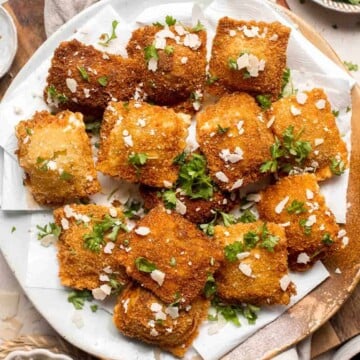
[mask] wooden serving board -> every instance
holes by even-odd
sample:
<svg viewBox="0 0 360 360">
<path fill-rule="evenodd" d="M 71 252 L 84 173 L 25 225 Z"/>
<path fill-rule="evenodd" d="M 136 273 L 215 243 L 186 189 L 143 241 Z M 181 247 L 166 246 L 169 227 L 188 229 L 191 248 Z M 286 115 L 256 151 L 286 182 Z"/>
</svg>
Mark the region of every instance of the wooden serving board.
<svg viewBox="0 0 360 360">
<path fill-rule="evenodd" d="M 19 45 L 15 60 L 8 74 L 3 77 L 0 81 L 0 100 L 14 77 L 35 51 L 46 39 L 43 18 L 44 0 L 32 0 L 30 4 L 25 5 L 23 0 L 9 0 L 4 6 L 14 19 L 18 33 L 18 43 Z M 360 287 L 358 286 L 354 291 L 352 295 L 334 316 L 313 334 L 312 349 L 312 358 L 324 352 L 341 344 L 351 338 L 360 333 L 360 316 L 357 305 L 360 303 Z M 283 11 L 298 25 L 301 32 L 316 46 L 326 55 L 335 62 L 342 66 L 342 62 L 333 50 L 324 39 L 315 32 L 312 28 L 299 18 L 288 10 Z M 360 101 L 360 91 L 357 87 L 354 97 L 359 105 Z M 237 349 L 227 356 L 230 359 L 236 359 Z M 287 4 L 285 0 L 277 0 L 277 3 L 288 8 Z M 239 350 L 247 348 L 240 345 Z M 337 307 L 330 312 L 336 311 Z"/>
</svg>

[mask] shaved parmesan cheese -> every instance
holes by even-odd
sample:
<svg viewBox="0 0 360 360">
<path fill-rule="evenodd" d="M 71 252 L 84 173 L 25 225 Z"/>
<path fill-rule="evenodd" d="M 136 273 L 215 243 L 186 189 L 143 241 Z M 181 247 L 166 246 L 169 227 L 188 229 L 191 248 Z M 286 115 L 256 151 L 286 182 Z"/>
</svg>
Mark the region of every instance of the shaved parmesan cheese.
<svg viewBox="0 0 360 360">
<path fill-rule="evenodd" d="M 248 277 L 252 277 L 252 269 L 250 265 L 246 263 L 242 262 L 239 265 L 239 269 L 244 275 Z"/>
<path fill-rule="evenodd" d="M 229 36 L 233 37 L 236 36 L 236 31 L 234 30 L 229 30 Z"/>
<path fill-rule="evenodd" d="M 304 252 L 302 253 L 300 253 L 297 258 L 297 263 L 302 264 L 306 264 L 310 261 L 310 257 Z"/>
<path fill-rule="evenodd" d="M 314 141 L 315 146 L 318 146 L 324 143 L 324 139 L 322 138 L 316 138 Z"/>
<path fill-rule="evenodd" d="M 153 58 L 151 58 L 148 62 L 148 70 L 155 72 L 156 71 L 158 67 L 158 63 L 157 59 Z"/>
<path fill-rule="evenodd" d="M 236 255 L 236 256 L 238 260 L 242 260 L 246 258 L 250 255 L 250 252 L 243 252 Z"/>
<path fill-rule="evenodd" d="M 135 229 L 135 233 L 139 235 L 144 236 L 148 235 L 150 233 L 150 229 L 147 227 L 141 226 Z"/>
<path fill-rule="evenodd" d="M 295 116 L 297 116 L 301 114 L 301 110 L 292 105 L 290 110 L 292 115 Z"/>
<path fill-rule="evenodd" d="M 341 238 L 345 236 L 346 234 L 346 230 L 345 229 L 341 229 L 341 231 L 340 229 L 337 235 L 338 238 Z"/>
<path fill-rule="evenodd" d="M 285 206 L 289 200 L 289 196 L 286 196 L 283 200 L 279 202 L 275 208 L 275 212 L 278 214 L 280 214 L 283 210 Z"/>
<path fill-rule="evenodd" d="M 158 312 L 162 310 L 162 305 L 158 303 L 155 302 L 151 304 L 150 309 L 153 312 Z"/>
<path fill-rule="evenodd" d="M 247 195 L 246 200 L 255 202 L 259 202 L 261 199 L 261 195 L 258 193 L 255 193 Z"/>
<path fill-rule="evenodd" d="M 156 269 L 151 272 L 150 275 L 153 280 L 159 284 L 159 286 L 162 286 L 163 283 L 165 278 L 165 273 L 164 273 L 161 271 Z"/>
<path fill-rule="evenodd" d="M 117 215 L 117 211 L 114 207 L 110 207 L 109 209 L 109 213 L 111 217 L 116 217 Z"/>
<path fill-rule="evenodd" d="M 169 306 L 165 309 L 165 313 L 169 315 L 172 319 L 175 319 L 179 317 L 179 308 L 176 306 Z"/>
<path fill-rule="evenodd" d="M 187 209 L 186 205 L 182 202 L 180 200 L 176 199 L 176 206 L 175 208 L 176 212 L 177 212 L 182 215 L 186 214 L 187 210 Z"/>
<path fill-rule="evenodd" d="M 70 78 L 66 78 L 66 85 L 71 92 L 74 93 L 76 92 L 77 86 L 77 81 L 74 79 Z"/>
<path fill-rule="evenodd" d="M 305 221 L 305 226 L 309 227 L 313 226 L 316 222 L 316 215 L 310 215 L 306 222 Z"/>
<path fill-rule="evenodd" d="M 129 300 L 131 300 L 129 298 L 127 299 L 124 301 L 123 300 L 123 304 L 124 312 L 127 313 L 128 309 Z"/>
<path fill-rule="evenodd" d="M 314 198 L 314 194 L 310 189 L 306 189 L 306 195 L 307 199 L 308 199 L 310 200 Z"/>
<path fill-rule="evenodd" d="M 189 33 L 185 35 L 184 40 L 184 45 L 194 50 L 198 49 L 201 45 L 201 42 L 199 37 L 197 34 Z"/>
<path fill-rule="evenodd" d="M 113 249 L 114 249 L 115 245 L 112 241 L 111 241 L 107 243 L 104 248 L 104 253 L 109 254 L 111 254 Z"/>
<path fill-rule="evenodd" d="M 110 295 L 111 293 L 111 288 L 108 284 L 104 284 L 100 286 L 100 288 L 106 295 Z"/>
<path fill-rule="evenodd" d="M 268 121 L 266 125 L 268 129 L 269 128 L 273 125 L 273 124 L 275 120 L 275 116 L 272 116 L 269 121 Z"/>
<path fill-rule="evenodd" d="M 58 237 L 53 234 L 46 234 L 41 240 L 41 245 L 45 247 L 48 247 L 53 244 L 58 240 Z M 66 218 L 65 220 L 67 221 Z"/>
<path fill-rule="evenodd" d="M 152 328 L 150 331 L 150 335 L 155 337 L 159 335 L 158 331 L 156 329 Z"/>
<path fill-rule="evenodd" d="M 104 274 L 100 274 L 99 279 L 99 280 L 103 282 L 107 282 L 111 280 L 110 279 L 108 275 Z"/>
<path fill-rule="evenodd" d="M 226 183 L 230 182 L 229 181 L 228 177 L 222 172 L 220 171 L 215 173 L 216 178 L 222 182 Z"/>
<path fill-rule="evenodd" d="M 69 228 L 69 222 L 66 218 L 62 218 L 61 221 L 61 225 L 64 230 L 68 230 Z"/>
<path fill-rule="evenodd" d="M 306 102 L 308 97 L 307 94 L 303 93 L 304 92 L 299 92 L 298 94 L 297 92 L 296 98 L 297 102 L 302 105 L 304 105 Z"/>
<path fill-rule="evenodd" d="M 324 109 L 326 105 L 326 101 L 323 99 L 318 100 L 315 104 L 316 108 L 320 110 Z"/>
<path fill-rule="evenodd" d="M 287 275 L 285 275 L 281 278 L 279 282 L 280 284 L 280 288 L 285 292 L 290 284 L 291 283 L 291 279 L 290 279 L 289 275 L 285 274 Z"/>
</svg>

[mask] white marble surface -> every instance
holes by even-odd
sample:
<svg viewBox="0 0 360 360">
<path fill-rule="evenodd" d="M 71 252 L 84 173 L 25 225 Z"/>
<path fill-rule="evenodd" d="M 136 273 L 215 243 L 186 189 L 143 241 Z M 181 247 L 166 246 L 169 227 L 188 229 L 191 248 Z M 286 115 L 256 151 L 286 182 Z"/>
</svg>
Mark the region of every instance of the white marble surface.
<svg viewBox="0 0 360 360">
<path fill-rule="evenodd" d="M 339 55 L 342 60 L 350 61 L 360 65 L 360 15 L 350 15 L 338 13 L 325 9 L 309 0 L 307 0 L 302 5 L 299 0 L 288 0 L 289 5 L 293 11 L 308 22 L 319 33 L 326 39 Z M 0 252 L 0 295 L 5 292 L 17 294 L 19 298 L 17 308 L 14 315 L 6 319 L 0 319 L 0 343 L 7 339 L 11 339 L 24 334 L 46 334 L 51 335 L 55 333 L 42 318 L 27 299 L 10 270 L 6 264 Z M 360 84 L 360 71 L 351 73 Z M 338 29 L 333 29 L 335 24 Z M 5 305 L 0 303 L 0 307 Z"/>
</svg>

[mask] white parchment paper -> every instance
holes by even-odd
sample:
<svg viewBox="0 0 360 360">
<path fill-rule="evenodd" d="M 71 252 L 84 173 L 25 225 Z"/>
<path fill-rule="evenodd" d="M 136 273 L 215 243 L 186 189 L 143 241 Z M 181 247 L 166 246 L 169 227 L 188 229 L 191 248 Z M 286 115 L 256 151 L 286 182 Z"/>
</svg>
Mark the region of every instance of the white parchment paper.
<svg viewBox="0 0 360 360">
<path fill-rule="evenodd" d="M 220 17 L 227 15 L 236 18 L 270 21 L 278 20 L 293 28 L 288 50 L 288 65 L 293 71 L 294 85 L 299 88 L 315 87 L 323 87 L 327 93 L 334 109 L 340 110 L 338 125 L 350 149 L 351 130 L 350 125 L 351 112 L 345 112 L 350 103 L 350 92 L 354 82 L 345 72 L 330 61 L 318 50 L 304 39 L 282 14 L 278 12 L 269 4 L 262 0 L 236 1 L 215 1 L 202 11 L 198 5 L 194 7 L 192 3 L 186 3 L 157 6 L 145 9 L 134 21 L 128 22 L 124 19 L 110 6 L 106 6 L 76 32 L 73 36 L 88 44 L 93 44 L 102 50 L 97 44 L 99 34 L 108 32 L 112 19 L 119 19 L 118 38 L 105 50 L 126 56 L 125 46 L 133 29 L 142 24 L 147 24 L 157 21 L 162 21 L 166 15 L 171 15 L 185 23 L 196 23 L 198 18 L 208 26 L 209 45 L 215 32 L 217 21 Z M 2 209 L 7 210 L 32 210 L 32 225 L 28 257 L 26 287 L 62 289 L 58 279 L 58 266 L 55 245 L 48 248 L 42 247 L 37 239 L 36 224 L 44 225 L 53 219 L 50 212 L 33 212 L 41 209 L 33 200 L 22 183 L 23 172 L 18 166 L 14 152 L 17 146 L 13 128 L 20 120 L 30 118 L 36 110 L 47 109 L 46 103 L 41 99 L 50 59 L 45 59 L 42 65 L 13 93 L 13 97 L 0 105 L 0 116 L 2 123 L 2 129 L 0 133 L 0 146 L 5 149 L 2 194 Z M 240 328 L 228 324 L 211 337 L 207 332 L 212 323 L 204 323 L 196 340 L 194 346 L 205 360 L 217 359 L 232 349 L 262 327 L 275 319 L 285 311 L 288 307 L 275 307 L 263 308 L 255 325 L 248 325 L 244 319 Z M 348 174 L 320 186 L 330 207 L 335 214 L 339 222 L 345 222 Z M 319 261 L 311 270 L 302 274 L 291 274 L 291 278 L 296 283 L 298 295 L 292 299 L 291 305 L 303 297 L 327 278 L 329 274 L 323 265 Z M 137 194 L 136 190 L 124 183 L 101 176 L 103 188 L 102 194 L 95 195 L 96 202 L 104 204 L 108 203 L 107 197 L 112 191 L 120 186 L 121 190 L 114 194 L 123 203 Z M 134 358 L 133 347 L 123 346 L 128 350 L 124 356 L 128 358 Z M 138 344 L 136 348 L 143 347 L 145 352 L 152 358 L 147 352 L 145 345 Z M 162 359 L 170 359 L 173 357 L 167 354 Z M 128 341 L 121 337 L 118 341 Z"/>
</svg>

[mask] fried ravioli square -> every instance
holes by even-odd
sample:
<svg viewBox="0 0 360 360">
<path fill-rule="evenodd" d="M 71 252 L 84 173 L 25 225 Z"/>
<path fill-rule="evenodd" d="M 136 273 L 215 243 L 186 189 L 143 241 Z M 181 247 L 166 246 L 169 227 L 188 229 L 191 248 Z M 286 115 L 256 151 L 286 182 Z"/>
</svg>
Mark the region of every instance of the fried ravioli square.
<svg viewBox="0 0 360 360">
<path fill-rule="evenodd" d="M 130 251 L 122 251 L 118 256 L 120 263 L 124 264 L 128 275 L 151 291 L 165 303 L 169 304 L 177 301 L 182 306 L 187 306 L 201 293 L 207 280 L 208 275 L 213 273 L 219 266 L 222 259 L 222 254 L 220 250 L 212 240 L 208 238 L 193 224 L 178 214 L 165 209 L 160 205 L 150 211 L 128 235 Z"/>
<path fill-rule="evenodd" d="M 141 77 L 141 73 L 140 68 L 135 60 L 101 52 L 92 46 L 85 45 L 76 40 L 70 40 L 72 41 L 62 42 L 55 51 L 52 60 L 47 79 L 47 85 L 44 91 L 44 99 L 50 105 L 62 109 L 69 109 L 73 111 L 78 111 L 88 115 L 97 116 L 101 116 L 109 101 L 115 101 L 128 100 L 136 94 L 136 89 Z"/>
<path fill-rule="evenodd" d="M 266 117 L 255 101 L 253 97 L 245 93 L 233 93 L 235 94 L 225 95 L 216 103 L 207 107 L 205 110 L 197 114 L 197 140 L 203 153 L 206 156 L 209 172 L 214 182 L 223 190 L 231 191 L 259 180 L 265 176 L 259 170 L 260 166 L 268 156 L 270 147 L 274 140 L 273 135 L 266 126 Z"/>
<path fill-rule="evenodd" d="M 300 134 L 299 140 L 310 142 L 312 150 L 306 160 L 302 165 L 297 165 L 293 172 L 295 173 L 304 171 L 315 172 L 318 181 L 324 180 L 335 175 L 340 175 L 348 165 L 346 145 L 341 137 L 335 121 L 335 117 L 331 110 L 331 106 L 323 89 L 316 88 L 309 91 L 299 92 L 295 95 L 281 99 L 273 104 L 268 111 L 268 116 L 272 124 L 271 129 L 276 136 L 283 141 L 284 134 L 289 127 L 293 127 L 293 134 Z"/>
<path fill-rule="evenodd" d="M 24 169 L 26 176 L 25 182 L 36 201 L 43 205 L 61 205 L 70 201 L 88 196 L 98 192 L 100 188 L 92 157 L 92 152 L 90 142 L 86 133 L 82 114 L 66 111 L 53 115 L 46 111 L 35 113 L 32 119 L 20 122 L 16 127 L 16 134 L 18 141 L 18 147 L 17 154 L 20 166 Z"/>
<path fill-rule="evenodd" d="M 130 57 L 134 59 L 142 66 L 144 78 L 142 90 L 146 95 L 146 99 L 158 105 L 168 106 L 172 107 L 177 111 L 192 113 L 199 110 L 202 101 L 206 75 L 205 71 L 206 65 L 206 31 L 199 28 L 199 30 L 189 28 L 179 23 L 169 26 L 146 26 L 135 30 L 127 46 L 127 51 Z"/>
<path fill-rule="evenodd" d="M 331 211 L 327 208 L 324 197 L 319 193 L 319 187 L 314 174 L 303 174 L 281 178 L 277 183 L 266 188 L 261 194 L 261 200 L 258 204 L 258 211 L 262 219 L 280 224 L 284 227 L 288 243 L 288 255 L 289 266 L 292 270 L 301 271 L 306 270 L 313 265 L 316 261 L 324 258 L 337 248 L 339 228 Z"/>
<path fill-rule="evenodd" d="M 231 304 L 247 303 L 255 305 L 278 304 L 288 305 L 291 295 L 296 293 L 295 286 L 291 281 L 288 274 L 287 255 L 287 242 L 283 228 L 273 223 L 265 223 L 258 221 L 252 223 L 244 224 L 240 223 L 228 226 L 215 226 L 214 241 L 224 249 L 225 257 L 224 265 L 216 272 L 215 277 L 217 288 L 217 293 L 222 300 Z"/>
<path fill-rule="evenodd" d="M 103 123 L 101 129 L 101 140 L 98 158 L 97 169 L 105 174 L 135 183 L 141 183 L 151 186 L 158 187 L 171 186 L 178 178 L 178 166 L 173 163 L 173 159 L 185 150 L 186 145 L 185 141 L 188 133 L 189 116 L 181 113 L 177 114 L 171 109 L 139 102 L 133 100 L 128 103 L 110 103 L 104 114 Z"/>
<path fill-rule="evenodd" d="M 290 30 L 289 28 L 277 22 L 270 23 L 251 21 L 236 20 L 228 17 L 224 17 L 219 20 L 215 37 L 213 43 L 209 70 L 212 83 L 209 87 L 209 91 L 217 95 L 237 91 L 244 91 L 253 94 L 266 94 L 271 96 L 272 100 L 276 100 L 280 95 L 282 84 L 282 77 L 286 64 L 286 53 Z"/>
<path fill-rule="evenodd" d="M 114 310 L 113 321 L 120 332 L 126 336 L 140 340 L 160 347 L 178 357 L 183 357 L 194 339 L 197 335 L 199 326 L 206 317 L 209 306 L 209 301 L 199 297 L 194 300 L 185 310 L 181 310 L 176 306 L 170 306 L 165 304 L 149 291 L 136 285 L 132 285 L 123 291 L 118 300 Z"/>
<path fill-rule="evenodd" d="M 57 243 L 59 267 L 59 275 L 62 285 L 77 289 L 81 289 L 95 290 L 95 294 L 101 297 L 102 285 L 115 284 L 114 280 L 122 285 L 128 282 L 128 278 L 124 267 L 119 264 L 116 257 L 116 253 L 120 251 L 120 247 L 123 246 L 120 239 L 126 239 L 126 233 L 123 226 L 125 222 L 124 216 L 119 209 L 112 207 L 111 208 L 91 204 L 87 205 L 80 205 L 72 204 L 55 210 L 54 213 L 55 224 L 61 228 L 61 232 Z M 117 242 L 112 241 L 117 238 Z"/>
</svg>

